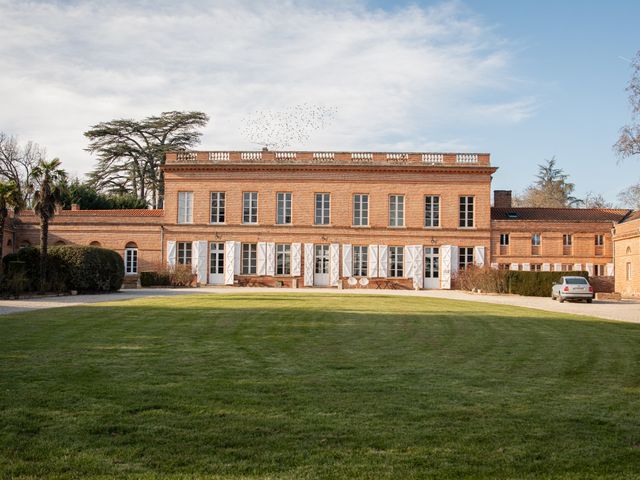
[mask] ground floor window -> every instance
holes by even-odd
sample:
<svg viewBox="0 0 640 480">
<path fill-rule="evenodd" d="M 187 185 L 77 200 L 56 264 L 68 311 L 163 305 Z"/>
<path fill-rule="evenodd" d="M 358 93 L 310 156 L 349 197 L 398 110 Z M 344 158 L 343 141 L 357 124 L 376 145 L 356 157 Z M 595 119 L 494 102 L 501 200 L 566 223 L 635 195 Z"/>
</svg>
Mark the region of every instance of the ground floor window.
<svg viewBox="0 0 640 480">
<path fill-rule="evenodd" d="M 594 265 L 594 276 L 604 276 L 606 275 L 605 271 L 606 265 L 602 264 L 598 264 Z"/>
<path fill-rule="evenodd" d="M 573 269 L 573 264 L 562 264 L 561 272 L 562 271 L 572 271 Z"/>
<path fill-rule="evenodd" d="M 192 265 L 192 242 L 177 242 L 177 264 L 182 265 Z"/>
<path fill-rule="evenodd" d="M 353 246 L 353 276 L 367 277 L 368 273 L 368 246 Z"/>
<path fill-rule="evenodd" d="M 632 273 L 631 262 L 627 262 L 626 265 L 626 280 L 629 281 L 630 281 L 632 277 L 631 278 Z"/>
<path fill-rule="evenodd" d="M 404 273 L 403 271 L 404 251 L 404 247 L 400 246 L 390 246 L 389 249 L 389 277 L 403 277 Z"/>
<path fill-rule="evenodd" d="M 128 244 L 125 250 L 125 257 L 124 261 L 125 265 L 125 274 L 130 275 L 138 273 L 138 250 L 136 244 Z"/>
<path fill-rule="evenodd" d="M 424 274 L 425 278 L 439 278 L 439 247 L 427 247 L 424 249 L 425 255 L 424 266 L 425 270 Z"/>
<path fill-rule="evenodd" d="M 459 247 L 459 269 L 462 270 L 466 269 L 469 266 L 473 265 L 474 260 L 473 255 L 473 247 Z"/>
<path fill-rule="evenodd" d="M 246 243 L 242 243 L 242 275 L 255 275 L 257 272 L 257 244 L 253 243 L 252 244 Z"/>
<path fill-rule="evenodd" d="M 498 269 L 501 270 L 509 270 L 510 268 L 510 264 L 506 263 L 502 263 L 498 264 Z"/>
<path fill-rule="evenodd" d="M 531 271 L 541 271 L 542 269 L 542 264 L 533 263 L 535 264 L 531 264 Z"/>
<path fill-rule="evenodd" d="M 276 275 L 290 275 L 291 257 L 291 248 L 290 244 L 276 244 Z"/>
</svg>

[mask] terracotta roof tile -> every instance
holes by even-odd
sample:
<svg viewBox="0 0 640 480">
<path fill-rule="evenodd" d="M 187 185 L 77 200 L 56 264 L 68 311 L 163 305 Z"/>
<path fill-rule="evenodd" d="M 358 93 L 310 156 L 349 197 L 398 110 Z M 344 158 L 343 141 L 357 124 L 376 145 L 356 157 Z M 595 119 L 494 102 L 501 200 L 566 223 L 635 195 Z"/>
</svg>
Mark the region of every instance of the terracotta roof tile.
<svg viewBox="0 0 640 480">
<path fill-rule="evenodd" d="M 126 217 L 162 217 L 164 214 L 164 210 L 160 209 L 115 209 L 113 210 L 64 210 L 56 215 L 65 216 L 82 216 L 89 215 L 101 217 L 125 216 Z M 34 215 L 33 211 L 27 210 L 20 213 L 20 215 Z"/>
<path fill-rule="evenodd" d="M 636 220 L 640 220 L 640 210 L 638 211 L 636 211 L 624 219 L 624 222 L 632 221 Z"/>
<path fill-rule="evenodd" d="M 505 208 L 501 207 L 491 207 L 491 220 L 520 220 L 561 222 L 566 221 L 589 222 L 619 222 L 629 214 L 631 210 L 623 209 L 591 208 L 587 209 L 583 208 L 540 208 L 518 207 Z"/>
</svg>

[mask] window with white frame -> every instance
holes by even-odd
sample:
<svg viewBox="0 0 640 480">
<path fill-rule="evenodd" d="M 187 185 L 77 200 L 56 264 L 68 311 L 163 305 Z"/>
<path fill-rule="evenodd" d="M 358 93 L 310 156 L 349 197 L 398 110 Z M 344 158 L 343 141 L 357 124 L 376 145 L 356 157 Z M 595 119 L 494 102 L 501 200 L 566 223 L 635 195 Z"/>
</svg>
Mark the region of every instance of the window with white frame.
<svg viewBox="0 0 640 480">
<path fill-rule="evenodd" d="M 258 192 L 243 192 L 243 223 L 248 224 L 256 224 L 258 221 Z"/>
<path fill-rule="evenodd" d="M 629 281 L 631 280 L 632 276 L 632 267 L 631 262 L 627 262 L 626 265 L 626 280 Z"/>
<path fill-rule="evenodd" d="M 353 246 L 353 276 L 360 277 L 366 277 L 368 274 L 368 246 Z"/>
<path fill-rule="evenodd" d="M 604 264 L 595 264 L 594 267 L 594 276 L 605 276 L 605 271 L 606 265 Z"/>
<path fill-rule="evenodd" d="M 563 237 L 563 247 L 571 247 L 572 245 L 572 235 L 570 234 L 564 234 Z"/>
<path fill-rule="evenodd" d="M 288 225 L 292 223 L 292 192 L 278 192 L 276 196 L 277 211 L 276 216 L 276 224 L 283 225 Z"/>
<path fill-rule="evenodd" d="M 225 192 L 211 192 L 211 216 L 210 221 L 214 224 L 221 223 L 219 224 L 225 223 Z"/>
<path fill-rule="evenodd" d="M 192 265 L 192 242 L 177 242 L 177 264 L 182 265 Z"/>
<path fill-rule="evenodd" d="M 255 275 L 257 272 L 257 244 L 253 243 L 242 243 L 242 275 Z"/>
<path fill-rule="evenodd" d="M 188 224 L 193 222 L 193 192 L 188 192 L 184 191 L 182 192 L 178 192 L 178 224 Z"/>
<path fill-rule="evenodd" d="M 533 271 L 541 271 L 542 269 L 542 264 L 538 263 L 534 263 L 530 264 L 530 270 Z"/>
<path fill-rule="evenodd" d="M 353 197 L 353 226 L 368 226 L 368 218 L 369 194 L 355 194 Z"/>
<path fill-rule="evenodd" d="M 504 246 L 509 246 L 510 238 L 510 237 L 509 233 L 501 233 L 500 236 L 500 246 L 506 247 Z"/>
<path fill-rule="evenodd" d="M 389 227 L 404 227 L 404 195 L 389 195 Z"/>
<path fill-rule="evenodd" d="M 603 247 L 604 245 L 604 235 L 602 234 L 599 234 L 595 235 L 595 246 L 598 247 Z"/>
<path fill-rule="evenodd" d="M 314 225 L 330 225 L 330 193 L 315 193 L 315 210 Z"/>
<path fill-rule="evenodd" d="M 125 248 L 125 256 L 124 260 L 125 266 L 125 274 L 128 275 L 138 274 L 138 252 L 137 245 L 132 242 L 127 244 Z"/>
<path fill-rule="evenodd" d="M 400 246 L 389 246 L 389 277 L 403 277 L 404 273 L 403 269 L 404 263 L 404 247 Z"/>
<path fill-rule="evenodd" d="M 531 243 L 532 247 L 539 247 L 541 243 L 541 234 L 537 233 L 533 233 L 531 237 Z"/>
<path fill-rule="evenodd" d="M 474 225 L 474 196 L 461 196 L 459 199 L 459 228 L 472 228 Z"/>
<path fill-rule="evenodd" d="M 440 197 L 429 195 L 425 197 L 425 227 L 430 228 L 436 228 L 440 226 Z"/>
<path fill-rule="evenodd" d="M 473 251 L 474 251 L 473 247 L 459 247 L 459 269 L 462 270 L 466 269 L 469 266 L 473 265 L 474 261 L 474 255 Z"/>
<path fill-rule="evenodd" d="M 276 275 L 290 275 L 291 259 L 291 244 L 276 244 Z"/>
</svg>

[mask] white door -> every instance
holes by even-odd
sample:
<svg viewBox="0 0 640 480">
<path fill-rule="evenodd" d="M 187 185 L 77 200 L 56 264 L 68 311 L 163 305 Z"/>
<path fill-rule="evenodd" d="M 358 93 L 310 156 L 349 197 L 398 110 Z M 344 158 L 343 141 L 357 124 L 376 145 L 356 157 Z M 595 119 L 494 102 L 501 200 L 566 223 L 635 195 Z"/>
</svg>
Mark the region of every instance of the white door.
<svg viewBox="0 0 640 480">
<path fill-rule="evenodd" d="M 225 284 L 224 273 L 224 257 L 225 243 L 216 243 L 212 242 L 210 245 L 209 283 L 209 284 L 220 285 Z"/>
<path fill-rule="evenodd" d="M 314 286 L 329 286 L 329 244 L 320 244 L 314 246 L 315 250 L 314 284 Z"/>
<path fill-rule="evenodd" d="M 424 263 L 424 289 L 440 289 L 440 262 L 439 247 L 424 247 L 424 254 L 425 258 Z"/>
</svg>

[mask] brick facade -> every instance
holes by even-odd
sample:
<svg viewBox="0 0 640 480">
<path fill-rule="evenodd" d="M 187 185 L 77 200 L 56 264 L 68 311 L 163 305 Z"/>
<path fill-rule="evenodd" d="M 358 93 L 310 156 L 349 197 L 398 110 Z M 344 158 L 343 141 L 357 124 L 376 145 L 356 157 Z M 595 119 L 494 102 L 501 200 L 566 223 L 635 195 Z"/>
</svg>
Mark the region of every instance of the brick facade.
<svg viewBox="0 0 640 480">
<path fill-rule="evenodd" d="M 614 231 L 615 265 L 616 270 L 615 283 L 615 290 L 626 296 L 635 296 L 640 297 L 640 212 L 636 212 L 635 214 L 630 216 L 624 221 L 616 226 Z"/>
<path fill-rule="evenodd" d="M 491 179 L 496 170 L 487 154 L 356 153 L 341 152 L 185 152 L 168 154 L 164 169 L 165 181 L 164 210 L 94 211 L 70 210 L 56 216 L 50 227 L 50 245 L 60 242 L 85 245 L 95 243 L 123 253 L 128 245 L 137 247 L 138 272 L 174 265 L 189 258 L 200 283 L 284 285 L 326 285 L 353 288 L 447 288 L 461 261 L 480 264 L 580 264 L 585 270 L 591 265 L 613 265 L 611 231 L 617 211 L 591 221 L 516 220 L 496 218 L 496 208 L 491 208 Z M 38 243 L 37 218 L 29 211 L 16 218 L 16 246 Z M 329 224 L 316 225 L 316 193 L 330 194 Z M 257 222 L 248 224 L 244 221 L 244 193 L 257 192 Z M 354 225 L 354 195 L 367 195 L 367 225 Z M 290 198 L 290 224 L 277 224 L 277 199 L 280 192 Z M 224 223 L 212 223 L 212 192 L 224 192 Z M 425 224 L 426 197 L 437 197 L 439 213 L 436 226 Z M 539 255 L 530 255 L 531 232 L 543 233 Z M 496 196 L 497 207 L 509 208 L 511 193 L 502 190 Z M 572 234 L 573 249 L 568 256 L 562 250 L 562 234 Z M 461 206 L 468 208 L 466 202 L 474 204 L 465 217 L 472 225 L 460 226 Z M 500 250 L 500 233 L 510 233 L 509 251 Z M 278 275 L 278 260 L 288 257 L 290 271 Z M 395 202 L 398 225 L 390 225 L 392 197 Z M 365 270 L 354 276 L 357 260 L 367 259 Z M 594 236 L 602 234 L 604 246 L 595 251 Z M 393 255 L 403 255 L 403 259 L 392 264 Z"/>
</svg>

